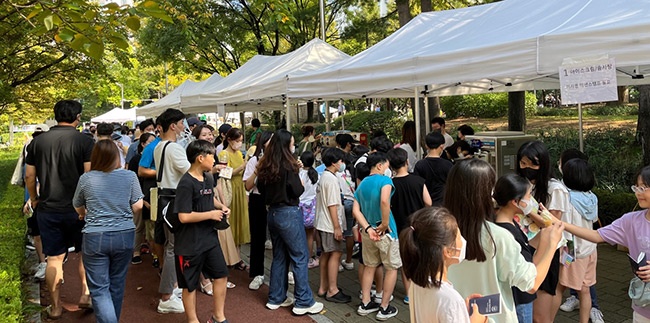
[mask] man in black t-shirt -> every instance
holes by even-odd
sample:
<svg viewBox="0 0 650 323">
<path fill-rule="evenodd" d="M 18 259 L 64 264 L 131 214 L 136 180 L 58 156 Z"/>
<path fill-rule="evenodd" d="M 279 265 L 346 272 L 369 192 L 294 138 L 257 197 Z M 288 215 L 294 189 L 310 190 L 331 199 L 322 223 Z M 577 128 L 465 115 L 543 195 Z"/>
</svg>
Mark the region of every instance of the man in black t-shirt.
<svg viewBox="0 0 650 323">
<path fill-rule="evenodd" d="M 444 150 L 445 146 L 445 139 L 441 133 L 437 132 L 431 132 L 426 136 L 425 141 L 428 148 L 428 153 L 425 158 L 417 162 L 412 173 L 425 179 L 425 183 L 430 194 L 433 206 L 438 206 L 442 204 L 444 189 L 448 174 L 453 165 L 451 162 L 440 157 Z"/>
<path fill-rule="evenodd" d="M 73 206 L 72 201 L 79 178 L 85 172 L 90 171 L 90 159 L 94 143 L 93 139 L 75 130 L 80 122 L 82 107 L 78 101 L 64 100 L 56 103 L 54 107 L 55 118 L 58 124 L 45 133 L 35 138 L 27 148 L 25 182 L 30 194 L 31 205 L 39 214 L 37 221 L 41 233 L 43 252 L 47 257 L 46 281 L 52 300 L 52 304 L 47 313 L 50 318 L 57 318 L 61 316 L 62 310 L 59 287 L 63 279 L 63 261 L 69 247 L 74 246 L 76 252 L 80 252 L 82 235 L 81 230 L 85 222 L 80 219 Z M 82 284 L 82 295 L 79 303 L 80 307 L 89 307 L 91 303 L 82 262 L 80 262 L 80 277 Z M 36 188 L 37 179 L 40 187 L 38 194 Z"/>
<path fill-rule="evenodd" d="M 196 290 L 200 283 L 200 273 L 207 279 L 214 279 L 213 286 L 214 309 L 211 319 L 207 322 L 222 322 L 226 321 L 224 309 L 225 305 L 226 289 L 228 270 L 220 245 L 216 229 L 219 223 L 225 222 L 229 209 L 219 203 L 214 196 L 214 183 L 213 176 L 209 173 L 213 166 L 215 149 L 212 143 L 202 140 L 197 140 L 189 144 L 186 151 L 188 160 L 191 164 L 189 171 L 182 176 L 176 189 L 176 197 L 174 203 L 174 212 L 178 213 L 178 222 L 174 231 L 174 248 L 177 282 L 183 293 L 182 299 L 188 322 L 197 322 L 196 307 Z M 221 210 L 216 210 L 216 206 L 220 206 Z"/>
</svg>

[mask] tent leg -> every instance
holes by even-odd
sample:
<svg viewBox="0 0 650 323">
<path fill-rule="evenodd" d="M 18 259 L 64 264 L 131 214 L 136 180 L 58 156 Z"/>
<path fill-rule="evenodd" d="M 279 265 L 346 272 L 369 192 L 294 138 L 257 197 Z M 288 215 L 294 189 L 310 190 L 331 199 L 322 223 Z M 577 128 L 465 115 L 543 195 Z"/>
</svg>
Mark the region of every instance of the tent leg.
<svg viewBox="0 0 650 323">
<path fill-rule="evenodd" d="M 325 106 L 326 124 L 326 130 L 328 133 L 331 129 L 331 124 L 330 126 L 331 121 L 331 117 L 329 109 L 329 102 L 327 101 L 325 101 Z"/>
<path fill-rule="evenodd" d="M 291 132 L 291 128 L 290 107 L 290 100 L 287 96 L 285 104 L 286 106 L 286 126 L 288 131 Z"/>
<path fill-rule="evenodd" d="M 579 120 L 579 148 L 581 152 L 584 152 L 584 147 L 583 128 L 583 117 L 582 104 L 580 103 L 578 104 Z"/>
<path fill-rule="evenodd" d="M 419 96 L 418 87 L 414 87 L 415 107 L 415 114 L 416 138 L 416 155 L 418 159 L 418 160 L 422 158 L 422 149 L 420 149 L 420 137 L 421 139 L 420 132 L 420 109 Z"/>
<path fill-rule="evenodd" d="M 428 95 L 428 91 L 425 91 L 424 97 L 423 102 L 424 100 L 425 116 L 425 132 L 427 135 L 430 131 L 430 125 L 431 127 L 430 121 L 429 106 Z"/>
</svg>

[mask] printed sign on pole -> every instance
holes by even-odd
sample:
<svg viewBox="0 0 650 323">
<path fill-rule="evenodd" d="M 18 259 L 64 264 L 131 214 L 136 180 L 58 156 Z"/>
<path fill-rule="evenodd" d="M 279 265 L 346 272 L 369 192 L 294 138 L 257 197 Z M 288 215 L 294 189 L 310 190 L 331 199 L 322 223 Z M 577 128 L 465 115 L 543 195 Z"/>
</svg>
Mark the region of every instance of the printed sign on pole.
<svg viewBox="0 0 650 323">
<path fill-rule="evenodd" d="M 601 102 L 613 101 L 618 100 L 616 72 L 615 58 L 602 58 L 600 59 L 593 59 L 577 60 L 565 59 L 563 63 L 559 68 L 560 81 L 562 100 L 562 104 L 571 104 Z"/>
</svg>

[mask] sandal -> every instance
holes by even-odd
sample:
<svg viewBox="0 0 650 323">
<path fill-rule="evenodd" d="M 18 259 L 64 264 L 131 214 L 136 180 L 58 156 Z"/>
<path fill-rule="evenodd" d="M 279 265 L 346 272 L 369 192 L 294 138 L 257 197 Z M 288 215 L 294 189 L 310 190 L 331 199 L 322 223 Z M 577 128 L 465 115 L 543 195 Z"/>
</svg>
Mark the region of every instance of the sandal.
<svg viewBox="0 0 650 323">
<path fill-rule="evenodd" d="M 90 295 L 85 295 L 81 297 L 85 297 L 87 298 L 87 302 L 80 302 L 78 305 L 79 308 L 82 309 L 91 309 L 92 307 L 92 300 Z"/>
<path fill-rule="evenodd" d="M 45 311 L 45 315 L 48 320 L 58 320 L 62 317 L 63 311 L 63 309 L 60 315 L 53 315 L 52 312 L 52 305 L 50 305 L 46 307 Z"/>
<path fill-rule="evenodd" d="M 228 281 L 226 286 L 228 289 L 232 289 L 236 287 L 237 286 L 233 283 L 229 281 Z"/>
<path fill-rule="evenodd" d="M 232 267 L 238 270 L 244 271 L 248 271 L 249 270 L 249 266 L 242 260 Z"/>
<path fill-rule="evenodd" d="M 205 294 L 211 296 L 213 296 L 213 289 L 212 282 L 210 281 L 208 281 L 208 283 L 204 285 L 201 282 L 200 285 L 200 291 Z"/>
</svg>

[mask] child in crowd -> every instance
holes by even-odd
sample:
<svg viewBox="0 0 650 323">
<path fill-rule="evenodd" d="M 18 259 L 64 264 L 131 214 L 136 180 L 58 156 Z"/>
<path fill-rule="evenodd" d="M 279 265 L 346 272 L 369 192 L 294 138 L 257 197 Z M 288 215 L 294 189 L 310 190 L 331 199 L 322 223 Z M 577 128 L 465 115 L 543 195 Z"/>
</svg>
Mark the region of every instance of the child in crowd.
<svg viewBox="0 0 650 323">
<path fill-rule="evenodd" d="M 616 244 L 628 247 L 631 258 L 635 258 L 643 251 L 646 255 L 650 253 L 650 243 L 647 242 L 650 235 L 650 215 L 647 210 L 650 206 L 650 166 L 646 166 L 636 175 L 636 184 L 631 187 L 637 199 L 639 206 L 642 210 L 627 213 L 609 225 L 596 230 L 575 225 L 569 223 L 565 223 L 566 230 L 576 236 L 594 243 L 606 242 L 613 245 Z M 633 322 L 650 322 L 650 307 L 633 304 Z M 645 264 L 640 264 L 639 269 L 635 274 L 645 283 L 650 282 L 650 261 Z M 563 172 L 567 173 L 563 166 Z"/>
<path fill-rule="evenodd" d="M 176 197 L 174 207 L 181 224 L 174 232 L 175 244 L 174 248 L 177 279 L 183 294 L 182 299 L 188 321 L 192 323 L 199 322 L 196 312 L 196 290 L 199 286 L 201 272 L 207 279 L 214 279 L 213 286 L 214 311 L 207 323 L 227 322 L 224 311 L 228 271 L 215 229 L 216 221 L 224 221 L 229 211 L 214 198 L 214 183 L 213 176 L 209 173 L 213 166 L 215 149 L 212 143 L 202 140 L 197 140 L 189 144 L 186 151 L 188 160 L 191 164 L 190 169 L 181 179 L 176 190 Z M 221 206 L 223 210 L 216 210 L 214 206 Z"/>
<path fill-rule="evenodd" d="M 383 175 L 388 169 L 388 159 L 386 153 L 377 151 L 368 156 L 366 162 L 371 174 L 363 180 L 355 193 L 355 202 L 353 206 L 353 214 L 362 230 L 362 250 L 365 266 L 361 281 L 362 293 L 362 301 L 357 310 L 358 315 L 366 315 L 378 311 L 377 320 L 386 320 L 397 315 L 398 309 L 389 304 L 391 299 L 397 278 L 397 271 L 402 265 L 399 255 L 399 249 L 395 221 L 390 211 L 390 199 L 394 190 L 391 178 Z M 381 263 L 385 269 L 385 271 L 381 306 L 371 300 L 370 290 L 375 270 Z"/>
<path fill-rule="evenodd" d="M 314 253 L 313 247 L 314 239 L 314 222 L 316 215 L 316 207 L 317 185 L 319 178 L 318 172 L 313 168 L 314 160 L 314 155 L 311 150 L 307 150 L 300 155 L 300 159 L 303 165 L 303 166 L 299 171 L 299 176 L 303 184 L 304 191 L 300 198 L 299 206 L 303 216 L 309 254 L 308 268 L 311 269 L 319 266 L 319 259 Z"/>
<path fill-rule="evenodd" d="M 568 287 L 578 291 L 580 308 L 580 323 L 587 323 L 590 319 L 591 307 L 591 300 L 590 287 L 594 285 L 596 280 L 597 248 L 596 244 L 578 237 L 574 238 L 571 234 L 565 233 L 566 238 L 573 241 L 575 260 L 566 267 L 561 267 L 555 302 L 555 306 L 559 308 L 564 290 Z M 562 163 L 563 182 L 569 191 L 571 205 L 570 209 L 561 220 L 586 229 L 593 229 L 593 223 L 598 219 L 598 199 L 591 190 L 595 184 L 595 176 L 587 161 L 579 158 L 575 158 Z"/>
<path fill-rule="evenodd" d="M 409 226 L 400 232 L 400 253 L 404 262 L 403 271 L 406 277 L 413 282 L 407 290 L 411 302 L 409 304 L 411 322 L 455 323 L 486 322 L 485 316 L 479 314 L 477 305 L 473 304 L 473 313 L 470 318 L 466 303 L 447 278 L 449 267 L 460 262 L 466 247 L 466 243 L 461 234 L 455 218 L 444 208 L 436 207 L 429 207 L 420 210 L 411 215 L 408 221 Z M 482 296 L 477 294 L 473 294 L 467 299 Z"/>
<path fill-rule="evenodd" d="M 397 232 L 401 232 L 407 225 L 409 216 L 415 212 L 427 206 L 431 206 L 432 202 L 423 178 L 409 173 L 408 171 L 410 167 L 409 155 L 406 150 L 399 148 L 393 148 L 388 153 L 389 163 L 394 175 L 393 180 L 395 191 L 391 199 L 391 211 L 396 222 Z M 403 280 L 406 292 L 409 290 L 410 281 L 405 276 L 405 272 L 402 271 Z M 404 303 L 409 304 L 409 297 L 405 296 Z"/>
<path fill-rule="evenodd" d="M 337 286 L 338 270 L 342 252 L 345 247 L 343 232 L 346 228 L 346 223 L 344 214 L 339 181 L 336 173 L 343 169 L 345 153 L 339 149 L 333 148 L 325 151 L 322 156 L 322 160 L 326 168 L 318 183 L 316 202 L 316 214 L 314 225 L 320 238 L 320 244 L 322 251 L 320 258 L 321 263 L 320 270 L 320 286 L 318 290 L 318 295 L 331 302 L 342 303 L 347 303 L 351 301 L 351 297 L 343 293 Z"/>
</svg>

